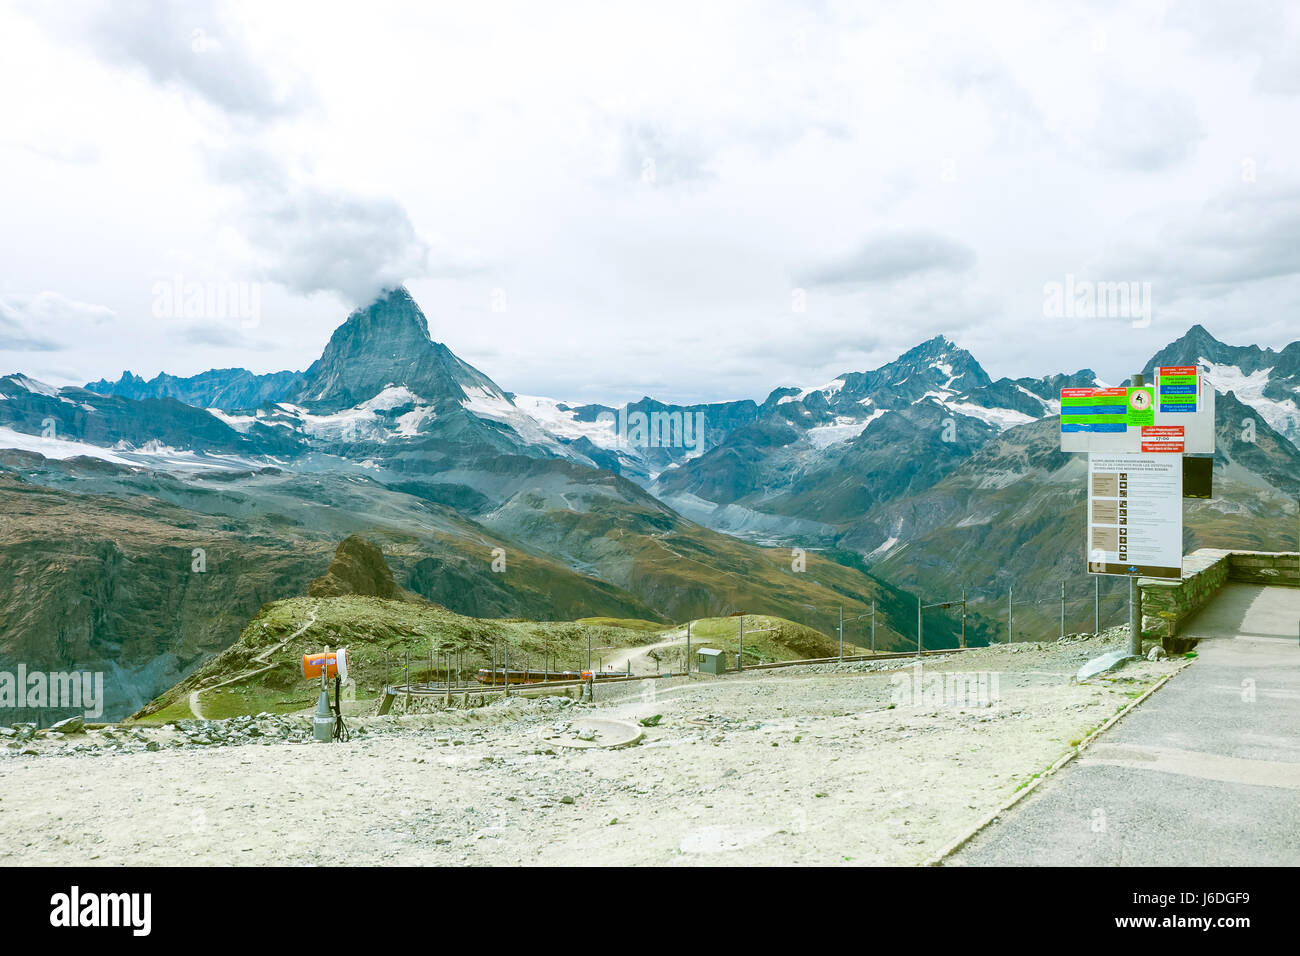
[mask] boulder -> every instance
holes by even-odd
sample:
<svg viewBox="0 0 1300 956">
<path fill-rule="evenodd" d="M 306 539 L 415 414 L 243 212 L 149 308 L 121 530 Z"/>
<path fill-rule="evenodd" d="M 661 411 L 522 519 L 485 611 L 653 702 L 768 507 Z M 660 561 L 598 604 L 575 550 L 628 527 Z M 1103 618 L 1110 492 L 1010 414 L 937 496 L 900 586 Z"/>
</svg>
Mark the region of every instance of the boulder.
<svg viewBox="0 0 1300 956">
<path fill-rule="evenodd" d="M 84 718 L 80 716 L 74 716 L 59 721 L 53 724 L 49 729 L 52 732 L 56 732 L 64 734 L 71 734 L 84 733 Z"/>
<path fill-rule="evenodd" d="M 1115 650 L 1107 653 L 1088 661 L 1080 667 L 1076 673 L 1076 680 L 1082 682 L 1105 673 L 1118 669 L 1129 660 L 1139 659 L 1134 655 L 1130 654 L 1127 650 Z"/>
</svg>

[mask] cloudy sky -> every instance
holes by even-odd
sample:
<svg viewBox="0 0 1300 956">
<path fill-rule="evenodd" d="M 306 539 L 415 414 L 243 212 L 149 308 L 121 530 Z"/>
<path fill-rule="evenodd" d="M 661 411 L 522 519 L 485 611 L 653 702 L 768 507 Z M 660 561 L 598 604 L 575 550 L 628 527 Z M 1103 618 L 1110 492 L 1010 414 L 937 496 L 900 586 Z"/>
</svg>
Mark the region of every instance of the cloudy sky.
<svg viewBox="0 0 1300 956">
<path fill-rule="evenodd" d="M 382 287 L 405 281 L 427 314 L 433 335 L 509 390 L 581 400 L 761 398 L 777 384 L 817 385 L 844 371 L 871 368 L 939 332 L 971 350 L 996 378 L 1092 367 L 1114 381 L 1197 321 L 1226 342 L 1280 346 L 1300 337 L 1300 16 L 1294 3 L 947 4 L 690 2 L 645 4 L 15 3 L 0 11 L 0 374 L 19 370 L 55 384 L 242 365 L 257 372 L 306 368 L 347 313 Z M 1150 283 L 1151 320 L 1047 315 L 1046 287 L 1072 281 Z M 190 314 L 167 295 L 175 287 L 242 290 L 244 300 Z"/>
</svg>

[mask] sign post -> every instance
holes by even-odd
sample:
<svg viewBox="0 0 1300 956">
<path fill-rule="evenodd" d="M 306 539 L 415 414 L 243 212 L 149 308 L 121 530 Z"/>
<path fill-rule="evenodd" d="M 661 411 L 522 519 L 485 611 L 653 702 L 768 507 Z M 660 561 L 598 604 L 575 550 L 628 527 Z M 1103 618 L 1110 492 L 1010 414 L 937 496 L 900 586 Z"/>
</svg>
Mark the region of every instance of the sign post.
<svg viewBox="0 0 1300 956">
<path fill-rule="evenodd" d="M 1197 366 L 1162 366 L 1155 369 L 1154 384 L 1147 387 L 1141 374 L 1132 375 L 1130 386 L 1062 389 L 1061 394 L 1061 451 L 1088 453 L 1087 557 L 1089 573 L 1128 576 L 1129 582 L 1130 652 L 1141 654 L 1141 600 L 1137 577 L 1181 578 L 1182 538 L 1183 456 L 1187 454 L 1213 454 L 1215 390 Z"/>
</svg>

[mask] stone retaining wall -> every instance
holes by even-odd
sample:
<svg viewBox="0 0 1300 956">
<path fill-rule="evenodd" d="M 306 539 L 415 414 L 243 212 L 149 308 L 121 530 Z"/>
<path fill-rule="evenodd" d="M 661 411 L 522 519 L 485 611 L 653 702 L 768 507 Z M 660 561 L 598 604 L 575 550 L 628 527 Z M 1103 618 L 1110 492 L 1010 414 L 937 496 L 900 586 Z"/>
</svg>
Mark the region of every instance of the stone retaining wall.
<svg viewBox="0 0 1300 956">
<path fill-rule="evenodd" d="M 1199 549 L 1183 557 L 1182 580 L 1178 582 L 1147 578 L 1139 579 L 1142 605 L 1142 626 L 1144 633 L 1164 639 L 1174 639 L 1188 619 L 1206 605 L 1223 585 L 1229 582 L 1292 586 L 1300 586 L 1300 554 L 1288 552 L 1254 552 L 1213 549 Z"/>
<path fill-rule="evenodd" d="M 1234 551 L 1229 554 L 1229 580 L 1244 583 L 1300 587 L 1300 564 L 1295 553 L 1240 552 Z"/>
</svg>

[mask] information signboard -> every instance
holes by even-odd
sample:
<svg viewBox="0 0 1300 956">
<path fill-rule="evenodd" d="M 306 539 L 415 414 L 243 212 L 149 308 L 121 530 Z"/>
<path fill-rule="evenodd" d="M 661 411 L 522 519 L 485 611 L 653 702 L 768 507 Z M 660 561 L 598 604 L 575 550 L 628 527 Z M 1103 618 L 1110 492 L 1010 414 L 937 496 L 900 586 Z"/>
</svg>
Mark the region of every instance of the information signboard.
<svg viewBox="0 0 1300 956">
<path fill-rule="evenodd" d="M 1133 575 L 1176 579 L 1181 577 L 1182 552 L 1182 456 L 1144 453 L 1132 454 L 1089 454 L 1088 497 L 1088 571 L 1100 574 Z"/>
<path fill-rule="evenodd" d="M 1214 450 L 1214 388 L 1197 366 L 1165 366 L 1156 368 L 1154 385 L 1135 387 L 1072 388 L 1061 390 L 1061 451 L 1072 452 L 1212 454 Z"/>
</svg>

